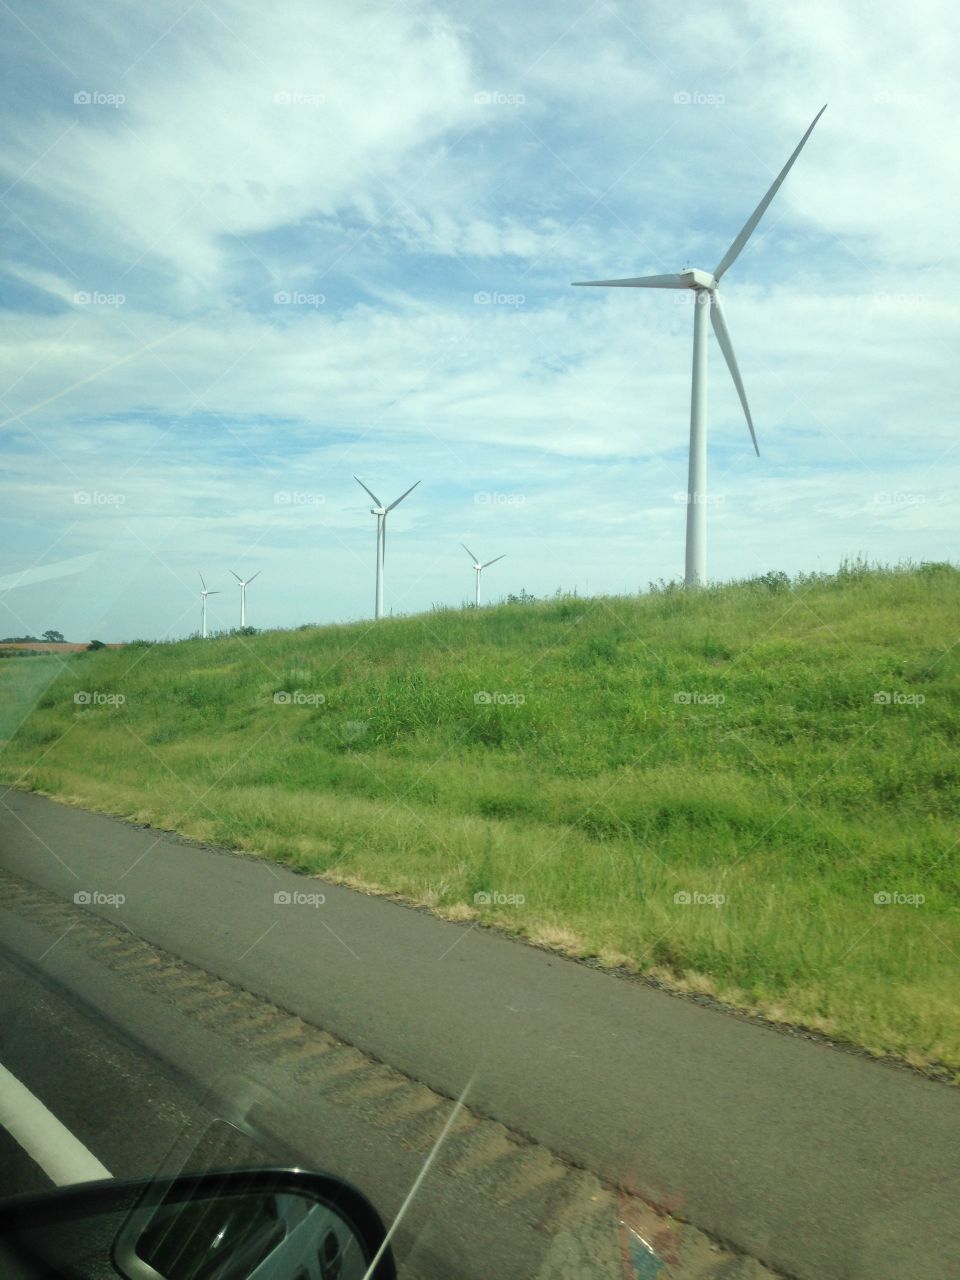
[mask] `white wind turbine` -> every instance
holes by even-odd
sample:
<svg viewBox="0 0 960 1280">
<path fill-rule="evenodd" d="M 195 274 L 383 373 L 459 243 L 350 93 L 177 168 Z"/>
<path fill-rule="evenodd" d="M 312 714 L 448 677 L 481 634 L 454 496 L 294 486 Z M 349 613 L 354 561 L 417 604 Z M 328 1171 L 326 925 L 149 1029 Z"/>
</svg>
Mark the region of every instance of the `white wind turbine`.
<svg viewBox="0 0 960 1280">
<path fill-rule="evenodd" d="M 201 597 L 202 595 L 202 638 L 207 639 L 207 597 L 211 594 L 219 594 L 220 592 L 206 589 L 204 580 L 199 570 L 198 571 L 202 586 Z"/>
<path fill-rule="evenodd" d="M 407 495 L 420 484 L 419 480 L 387 507 L 376 496 L 358 477 L 353 476 L 373 500 L 376 505 L 371 509 L 371 513 L 377 515 L 377 543 L 375 617 L 378 620 L 382 618 L 383 610 L 383 573 L 385 542 L 385 527 L 387 514 L 400 504 Z"/>
<path fill-rule="evenodd" d="M 240 599 L 241 603 L 240 620 L 241 629 L 245 626 L 245 593 L 246 587 L 263 571 L 258 571 L 250 578 L 246 580 L 241 579 L 234 571 L 230 571 L 237 580 L 240 587 Z"/>
<path fill-rule="evenodd" d="M 579 286 L 631 287 L 693 290 L 695 294 L 691 410 L 686 532 L 685 582 L 688 587 L 700 586 L 706 581 L 706 498 L 707 462 L 706 447 L 707 425 L 706 385 L 707 381 L 706 328 L 708 306 L 712 325 L 738 394 L 757 455 L 759 451 L 746 395 L 721 306 L 717 286 L 721 278 L 738 257 L 794 163 L 826 106 L 824 106 L 814 119 L 789 159 L 714 271 L 686 270 L 681 273 L 614 280 L 575 282 Z"/>
<path fill-rule="evenodd" d="M 466 545 L 462 543 L 460 544 L 471 558 L 476 577 L 475 582 L 475 606 L 479 608 L 480 598 L 480 578 L 483 570 L 501 559 L 505 558 L 505 554 L 497 557 L 488 562 L 480 563 L 478 559 Z"/>
</svg>

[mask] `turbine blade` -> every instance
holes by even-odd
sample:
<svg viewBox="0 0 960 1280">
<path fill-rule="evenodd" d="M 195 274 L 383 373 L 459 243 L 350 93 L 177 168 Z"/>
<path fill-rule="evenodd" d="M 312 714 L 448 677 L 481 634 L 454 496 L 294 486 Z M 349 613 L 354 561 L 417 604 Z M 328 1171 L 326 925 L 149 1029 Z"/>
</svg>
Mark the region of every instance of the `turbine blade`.
<svg viewBox="0 0 960 1280">
<path fill-rule="evenodd" d="M 711 304 L 710 311 L 714 331 L 735 385 L 746 419 L 756 453 L 759 457 L 759 451 L 749 406 L 719 297 L 716 291 L 710 291 Z"/>
<path fill-rule="evenodd" d="M 601 286 L 614 287 L 640 287 L 663 288 L 690 288 L 689 284 L 680 274 L 665 274 L 634 278 L 578 282 L 572 282 L 575 287 Z"/>
<path fill-rule="evenodd" d="M 263 571 L 257 571 L 251 578 L 247 580 L 247 585 L 255 579 Z"/>
<path fill-rule="evenodd" d="M 718 281 L 739 255 L 790 170 L 821 116 L 826 109 L 826 103 L 810 125 L 789 159 L 757 207 L 727 251 L 713 274 Z"/>
<path fill-rule="evenodd" d="M 400 504 L 409 493 L 418 486 L 421 481 L 418 481 L 413 485 L 395 501 L 386 508 L 386 511 L 390 511 Z"/>
<path fill-rule="evenodd" d="M 377 506 L 384 506 L 379 499 L 358 477 L 354 475 L 354 478 L 368 494 L 373 500 Z"/>
<path fill-rule="evenodd" d="M 478 558 L 470 550 L 465 544 L 461 542 L 460 544 L 471 558 L 475 565 L 478 563 Z"/>
<path fill-rule="evenodd" d="M 240 578 L 241 577 L 234 572 L 236 571 L 230 571 L 235 578 L 236 578 L 239 583 L 243 584 L 243 580 Z"/>
<path fill-rule="evenodd" d="M 492 560 L 482 565 L 481 568 L 484 569 L 504 558 L 506 553 L 502 554 L 504 555 L 499 556 Z"/>
<path fill-rule="evenodd" d="M 198 576 L 200 576 L 202 587 L 204 591 L 206 590 L 205 586 L 205 582 L 202 575 L 198 569 Z"/>
</svg>

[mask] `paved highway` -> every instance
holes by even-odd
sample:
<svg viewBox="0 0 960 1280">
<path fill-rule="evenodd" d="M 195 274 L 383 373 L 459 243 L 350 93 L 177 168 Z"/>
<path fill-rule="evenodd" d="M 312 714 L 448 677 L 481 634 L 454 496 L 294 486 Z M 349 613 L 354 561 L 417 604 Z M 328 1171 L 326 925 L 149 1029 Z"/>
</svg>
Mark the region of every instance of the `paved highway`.
<svg viewBox="0 0 960 1280">
<path fill-rule="evenodd" d="M 576 1220 L 570 1239 L 604 1241 L 589 1274 L 606 1273 L 600 1256 L 616 1235 L 616 1223 L 586 1212 L 610 1196 L 585 1180 L 594 1174 L 627 1193 L 615 1215 L 634 1222 L 633 1241 L 673 1231 L 659 1258 L 671 1276 L 701 1274 L 718 1259 L 699 1233 L 651 1216 L 648 1204 L 660 1205 L 743 1254 L 798 1280 L 952 1278 L 960 1274 L 960 1171 L 960 1094 L 947 1086 L 719 1013 L 472 928 L 267 865 L 20 793 L 7 793 L 0 805 L 0 867 L 13 877 L 2 921 L 20 962 L 126 1030 L 136 1026 L 140 1053 L 173 1066 L 182 1078 L 236 1097 L 251 1088 L 261 1131 L 293 1138 L 317 1130 L 310 1158 L 355 1178 L 389 1215 L 418 1166 L 409 1159 L 438 1125 L 411 1142 L 390 1133 L 377 1140 L 354 1129 L 350 1106 L 324 1104 L 312 1095 L 298 1123 L 275 1113 L 292 1105 L 294 1072 L 268 1088 L 261 1068 L 231 1077 L 223 1046 L 190 1046 L 195 1029 L 157 1037 L 165 1019 L 185 1014 L 167 1001 L 162 1017 L 128 973 L 101 970 L 110 948 L 94 932 L 103 928 L 139 956 L 166 971 L 176 958 L 219 986 L 198 994 L 200 1011 L 230 1006 L 232 992 L 270 1002 L 290 1022 L 287 1039 L 310 1058 L 291 1028 L 321 1029 L 393 1079 L 412 1116 L 457 1095 L 472 1078 L 470 1124 L 485 1125 L 483 1143 L 506 1142 L 505 1165 L 474 1164 L 492 1205 L 502 1184 L 501 1230 L 517 1229 L 502 1259 L 503 1275 L 547 1275 L 548 1253 L 536 1231 Z M 417 1227 L 406 1242 L 422 1249 L 424 1275 L 444 1261 L 449 1273 L 471 1274 L 478 1255 L 459 1241 L 458 1269 L 449 1267 L 449 1241 L 436 1208 L 444 1196 L 474 1220 L 482 1192 L 452 1176 L 449 1189 L 437 1178 L 430 1229 Z M 212 1065 L 228 1073 L 230 1088 L 209 1078 Z"/>
<path fill-rule="evenodd" d="M 451 1111 L 451 1103 L 270 1005 L 134 941 L 111 924 L 91 929 L 69 917 L 76 909 L 0 876 L 4 942 L 0 948 L 0 1115 L 10 1120 L 10 1088 L 27 1095 L 22 1114 L 11 1117 L 19 1142 L 0 1128 L 0 1197 L 33 1193 L 93 1177 L 150 1177 L 228 1165 L 297 1165 L 336 1173 L 360 1186 L 391 1221 Z M 620 1216 L 625 1209 L 648 1237 L 661 1225 L 642 1203 L 633 1207 L 588 1176 L 491 1122 L 463 1112 L 396 1236 L 402 1280 L 481 1280 L 492 1275 L 553 1280 L 564 1275 L 623 1280 Z M 665 1237 L 682 1266 L 671 1275 L 700 1280 L 704 1259 L 717 1271 L 731 1256 L 679 1225 Z M 65 1161 L 63 1143 L 82 1152 Z M 47 1118 L 38 1136 L 35 1111 Z"/>
</svg>

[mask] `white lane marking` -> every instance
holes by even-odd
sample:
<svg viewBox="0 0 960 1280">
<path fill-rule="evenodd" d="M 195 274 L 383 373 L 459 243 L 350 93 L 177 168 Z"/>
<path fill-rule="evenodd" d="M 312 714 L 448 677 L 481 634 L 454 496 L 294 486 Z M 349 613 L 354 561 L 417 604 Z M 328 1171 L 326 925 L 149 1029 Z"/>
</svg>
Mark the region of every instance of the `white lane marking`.
<svg viewBox="0 0 960 1280">
<path fill-rule="evenodd" d="M 113 1177 L 107 1168 L 18 1080 L 0 1064 L 0 1124 L 57 1186 Z"/>
</svg>

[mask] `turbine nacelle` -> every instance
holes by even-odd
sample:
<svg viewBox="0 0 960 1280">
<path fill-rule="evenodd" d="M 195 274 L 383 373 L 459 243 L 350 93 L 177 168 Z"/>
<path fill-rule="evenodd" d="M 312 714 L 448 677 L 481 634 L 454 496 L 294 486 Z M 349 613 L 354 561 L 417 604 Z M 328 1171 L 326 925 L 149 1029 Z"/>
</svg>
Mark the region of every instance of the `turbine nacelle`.
<svg viewBox="0 0 960 1280">
<path fill-rule="evenodd" d="M 716 290 L 717 282 L 712 273 L 697 269 L 690 269 L 680 273 L 680 279 L 685 283 L 681 286 L 693 289 L 703 289 L 711 291 Z"/>
</svg>

